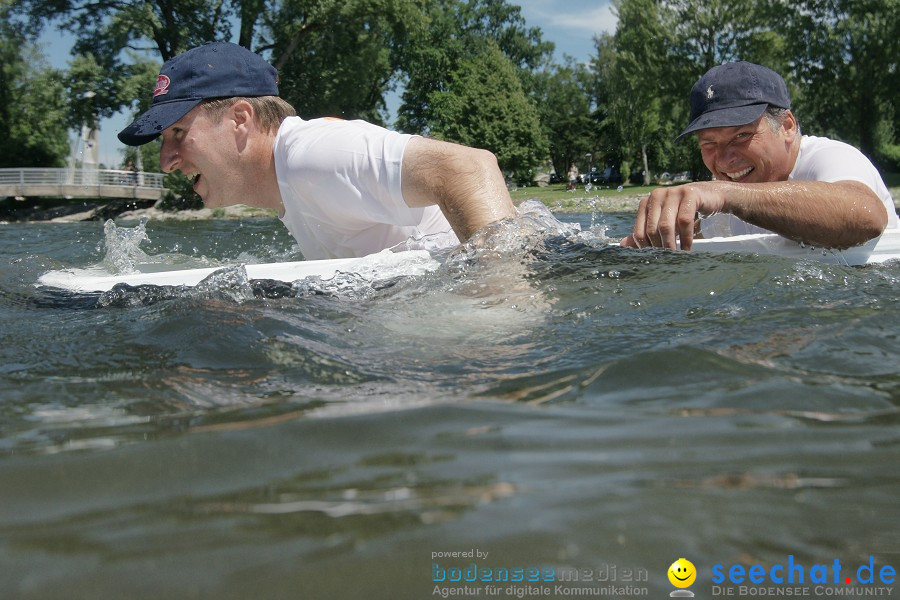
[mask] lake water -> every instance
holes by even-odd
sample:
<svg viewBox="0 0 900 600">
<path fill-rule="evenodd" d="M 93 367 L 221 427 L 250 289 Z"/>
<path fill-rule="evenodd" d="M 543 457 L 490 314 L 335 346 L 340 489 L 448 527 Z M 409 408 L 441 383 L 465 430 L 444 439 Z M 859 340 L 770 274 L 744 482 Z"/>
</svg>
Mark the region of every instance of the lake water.
<svg viewBox="0 0 900 600">
<path fill-rule="evenodd" d="M 443 267 L 428 275 L 363 283 L 350 277 L 295 286 L 223 284 L 202 291 L 145 288 L 74 297 L 33 285 L 45 270 L 98 264 L 107 254 L 102 223 L 0 225 L 0 353 L 0 598 L 426 599 L 443 597 L 552 598 L 589 595 L 616 598 L 666 598 L 675 589 L 666 574 L 674 560 L 685 556 L 698 571 L 691 589 L 698 598 L 754 597 L 791 591 L 811 598 L 900 591 L 880 576 L 900 567 L 900 285 L 900 265 L 845 267 L 767 257 L 624 250 L 603 242 L 629 232 L 632 214 L 558 215 L 584 230 L 498 231 L 455 253 L 438 255 Z M 299 260 L 291 238 L 276 220 L 150 222 L 139 250 L 175 265 Z M 729 576 L 732 564 L 766 573 L 759 584 Z M 793 565 L 791 584 L 780 566 Z"/>
</svg>

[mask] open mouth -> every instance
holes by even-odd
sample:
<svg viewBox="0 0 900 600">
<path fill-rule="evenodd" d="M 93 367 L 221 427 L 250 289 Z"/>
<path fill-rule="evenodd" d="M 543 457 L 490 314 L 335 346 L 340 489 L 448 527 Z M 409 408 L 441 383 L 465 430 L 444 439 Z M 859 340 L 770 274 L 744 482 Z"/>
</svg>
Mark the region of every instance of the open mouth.
<svg viewBox="0 0 900 600">
<path fill-rule="evenodd" d="M 726 172 L 725 175 L 734 182 L 743 178 L 756 169 L 752 166 L 743 170 L 735 172 Z"/>
</svg>

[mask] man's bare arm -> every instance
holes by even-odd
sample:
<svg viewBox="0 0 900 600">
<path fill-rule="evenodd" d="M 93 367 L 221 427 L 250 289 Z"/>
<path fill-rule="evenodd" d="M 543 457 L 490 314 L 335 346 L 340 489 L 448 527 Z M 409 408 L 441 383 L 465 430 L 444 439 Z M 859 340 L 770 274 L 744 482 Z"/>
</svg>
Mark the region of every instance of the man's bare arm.
<svg viewBox="0 0 900 600">
<path fill-rule="evenodd" d="M 410 207 L 439 206 L 460 240 L 464 241 L 477 231 L 490 223 L 515 215 L 515 210 L 495 157 L 492 152 L 415 136 L 409 142 L 405 150 L 402 169 L 402 190 L 405 201 Z"/>
<path fill-rule="evenodd" d="M 849 180 L 831 183 L 815 181 L 791 181 L 762 184 L 729 184 L 738 188 L 727 194 L 726 209 L 743 220 L 797 241 L 825 247 L 845 248 L 861 244 L 881 234 L 889 221 L 883 204 L 875 193 L 863 183 Z"/>
<path fill-rule="evenodd" d="M 676 187 L 658 189 L 642 202 L 635 223 L 633 234 L 622 240 L 622 245 L 639 247 L 652 246 L 676 248 L 675 235 L 679 236 L 682 249 L 690 250 L 693 235 L 693 214 L 731 213 L 747 222 L 772 231 L 793 240 L 823 247 L 844 248 L 861 244 L 881 234 L 887 223 L 887 213 L 879 198 L 868 186 L 856 181 L 842 181 L 831 183 L 812 181 L 784 181 L 752 184 L 721 182 L 704 182 Z"/>
</svg>

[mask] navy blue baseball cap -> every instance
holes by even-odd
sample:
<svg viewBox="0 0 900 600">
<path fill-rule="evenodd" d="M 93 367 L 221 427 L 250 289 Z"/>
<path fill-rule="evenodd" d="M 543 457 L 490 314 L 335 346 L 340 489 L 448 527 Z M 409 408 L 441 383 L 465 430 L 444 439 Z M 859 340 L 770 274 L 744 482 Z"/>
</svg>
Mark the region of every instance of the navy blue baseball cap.
<svg viewBox="0 0 900 600">
<path fill-rule="evenodd" d="M 122 143 L 131 146 L 139 146 L 154 140 L 167 128 L 176 122 L 205 99 L 241 97 L 278 96 L 276 69 L 257 54 L 239 45 L 223 42 L 211 42 L 187 51 L 170 59 L 163 64 L 156 83 L 150 108 L 117 135 Z"/>
<path fill-rule="evenodd" d="M 691 123 L 676 139 L 676 141 L 687 135 L 696 131 L 709 128 L 742 126 L 756 121 L 769 106 L 790 109 L 791 103 L 784 79 L 777 73 L 765 67 L 747 62 L 741 61 L 728 63 L 714 67 L 701 77 L 693 87 L 690 94 L 691 116 Z"/>
</svg>

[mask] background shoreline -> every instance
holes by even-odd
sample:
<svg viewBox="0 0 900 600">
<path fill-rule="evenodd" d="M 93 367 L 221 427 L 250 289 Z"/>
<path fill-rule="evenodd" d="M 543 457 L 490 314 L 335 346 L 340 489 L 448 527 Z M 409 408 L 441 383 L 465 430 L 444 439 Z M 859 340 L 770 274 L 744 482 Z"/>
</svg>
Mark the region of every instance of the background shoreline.
<svg viewBox="0 0 900 600">
<path fill-rule="evenodd" d="M 178 210 L 162 210 L 154 205 L 132 200 L 113 200 L 76 201 L 57 199 L 35 199 L 31 207 L 24 204 L 20 206 L 6 202 L 5 210 L 0 213 L 0 224 L 31 222 L 71 223 L 89 221 L 104 221 L 110 218 L 128 220 L 139 220 L 144 217 L 150 220 L 182 220 L 264 218 L 277 218 L 275 211 L 242 205 L 226 207 Z M 637 212 L 641 200 L 654 188 L 641 188 L 619 192 L 609 189 L 600 189 L 598 194 L 587 196 L 582 190 L 571 193 L 543 188 L 524 188 L 510 192 L 516 207 L 527 200 L 539 200 L 555 213 L 630 212 Z M 890 187 L 890 191 L 894 200 L 895 208 L 900 215 L 900 187 Z"/>
</svg>

